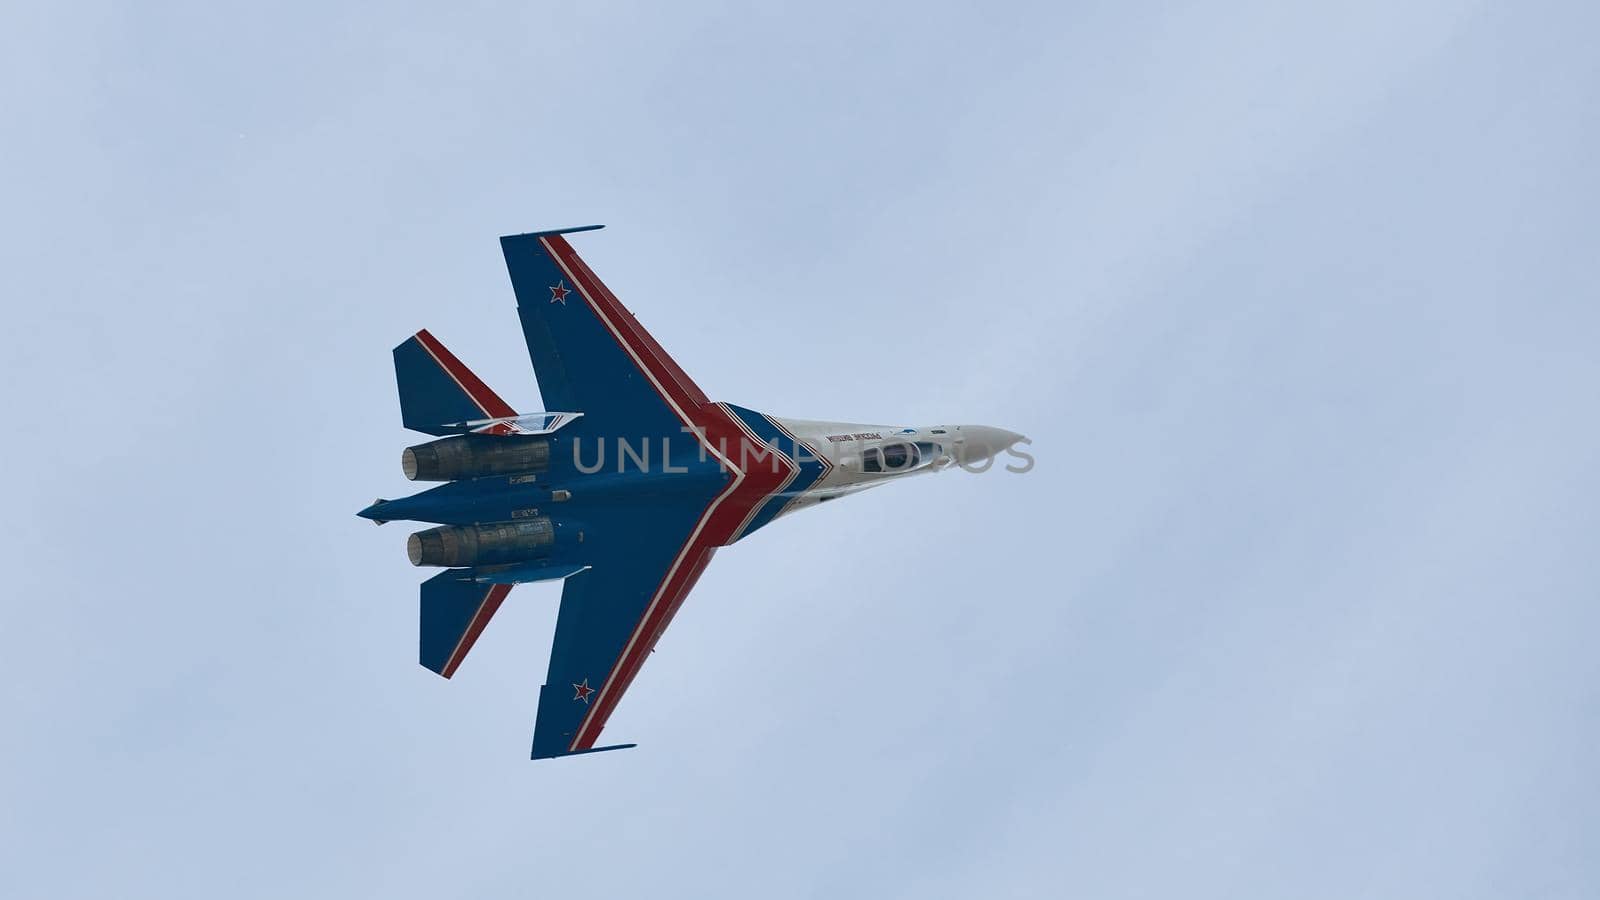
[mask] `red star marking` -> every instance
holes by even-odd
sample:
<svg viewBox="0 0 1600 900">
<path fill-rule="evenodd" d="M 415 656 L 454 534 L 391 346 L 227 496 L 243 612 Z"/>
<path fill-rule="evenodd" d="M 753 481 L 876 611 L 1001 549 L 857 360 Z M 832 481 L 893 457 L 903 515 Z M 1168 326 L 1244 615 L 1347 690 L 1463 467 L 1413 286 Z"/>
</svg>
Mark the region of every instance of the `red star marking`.
<svg viewBox="0 0 1600 900">
<path fill-rule="evenodd" d="M 564 286 L 564 278 L 555 286 L 548 288 L 552 291 L 551 303 L 559 302 L 565 306 L 565 298 L 572 292 Z"/>
<path fill-rule="evenodd" d="M 595 692 L 595 689 L 589 686 L 586 678 L 580 683 L 574 683 L 575 694 L 574 701 L 580 700 L 587 704 L 589 701 L 589 696 Z"/>
</svg>

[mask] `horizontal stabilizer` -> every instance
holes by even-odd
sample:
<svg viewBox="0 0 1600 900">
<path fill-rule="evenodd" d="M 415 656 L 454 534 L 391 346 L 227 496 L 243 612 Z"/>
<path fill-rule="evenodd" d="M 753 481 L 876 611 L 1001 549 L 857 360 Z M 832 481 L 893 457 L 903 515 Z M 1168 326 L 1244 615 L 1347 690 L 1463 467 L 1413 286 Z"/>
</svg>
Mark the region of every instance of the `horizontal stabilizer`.
<svg viewBox="0 0 1600 900">
<path fill-rule="evenodd" d="M 428 434 L 441 435 L 460 433 L 463 429 L 445 424 L 483 420 L 512 419 L 518 416 L 514 410 L 425 329 L 393 349 L 393 353 L 403 421 L 406 428 Z"/>
<path fill-rule="evenodd" d="M 469 570 L 451 569 L 424 582 L 421 587 L 419 661 L 425 667 L 448 679 L 452 676 L 511 589 L 511 584 L 483 584 L 470 580 Z"/>
</svg>

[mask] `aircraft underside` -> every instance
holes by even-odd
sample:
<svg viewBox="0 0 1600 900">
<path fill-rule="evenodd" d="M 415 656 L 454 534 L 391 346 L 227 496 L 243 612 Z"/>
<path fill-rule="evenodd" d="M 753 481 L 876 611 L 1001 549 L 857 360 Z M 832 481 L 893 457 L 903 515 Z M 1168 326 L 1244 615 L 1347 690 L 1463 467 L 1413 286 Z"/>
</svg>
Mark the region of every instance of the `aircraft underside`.
<svg viewBox="0 0 1600 900">
<path fill-rule="evenodd" d="M 711 402 L 577 256 L 563 235 L 592 228 L 502 237 L 524 334 L 546 406 L 562 412 L 517 413 L 425 330 L 393 351 L 404 426 L 437 438 L 404 450 L 401 468 L 408 479 L 439 484 L 407 498 L 377 501 L 358 514 L 381 524 L 399 519 L 436 525 L 409 536 L 406 550 L 412 564 L 444 569 L 422 585 L 420 662 L 444 677 L 452 676 L 514 584 L 548 580 L 565 582 L 546 682 L 541 690 L 532 753 L 538 759 L 633 745 L 597 746 L 606 721 L 716 549 L 734 543 L 790 511 L 910 475 L 989 461 L 1024 438 L 1011 432 L 979 426 L 903 427 L 781 419 L 731 404 Z"/>
</svg>

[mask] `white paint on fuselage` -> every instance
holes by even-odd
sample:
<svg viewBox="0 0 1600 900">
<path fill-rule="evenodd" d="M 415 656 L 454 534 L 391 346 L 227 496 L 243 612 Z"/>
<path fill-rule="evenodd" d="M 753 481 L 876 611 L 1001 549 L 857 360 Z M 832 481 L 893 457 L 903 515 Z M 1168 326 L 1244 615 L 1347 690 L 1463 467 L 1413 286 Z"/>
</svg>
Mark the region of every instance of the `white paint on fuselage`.
<svg viewBox="0 0 1600 900">
<path fill-rule="evenodd" d="M 918 427 L 899 425 L 877 425 L 771 417 L 777 424 L 814 450 L 828 465 L 827 471 L 813 484 L 797 493 L 779 515 L 821 502 L 914 475 L 938 471 L 959 464 L 974 465 L 992 458 L 1023 438 L 1019 434 L 987 426 L 942 425 Z M 793 447 L 784 447 L 785 452 L 793 452 Z"/>
</svg>

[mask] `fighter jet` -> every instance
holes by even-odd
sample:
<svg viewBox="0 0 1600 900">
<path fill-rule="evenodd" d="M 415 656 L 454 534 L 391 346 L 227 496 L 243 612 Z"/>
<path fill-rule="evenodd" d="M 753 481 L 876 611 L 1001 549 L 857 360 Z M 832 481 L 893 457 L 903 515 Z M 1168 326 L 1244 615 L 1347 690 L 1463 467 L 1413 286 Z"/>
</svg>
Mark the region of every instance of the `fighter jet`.
<svg viewBox="0 0 1600 900">
<path fill-rule="evenodd" d="M 636 746 L 597 744 L 608 720 L 714 554 L 784 515 L 864 489 L 955 465 L 985 467 L 1026 439 L 1010 431 L 977 425 L 889 426 L 779 418 L 729 403 L 712 402 L 581 259 L 563 235 L 600 228 L 589 226 L 500 238 L 543 405 L 550 411 L 518 413 L 425 329 L 393 349 L 403 427 L 438 438 L 403 450 L 401 462 L 406 479 L 442 483 L 407 498 L 376 501 L 358 514 L 377 523 L 404 520 L 437 525 L 409 536 L 406 549 L 412 565 L 444 569 L 421 585 L 420 664 L 447 679 L 453 675 L 515 584 L 564 580 L 546 680 L 540 691 L 531 754 L 535 760 Z"/>
</svg>

